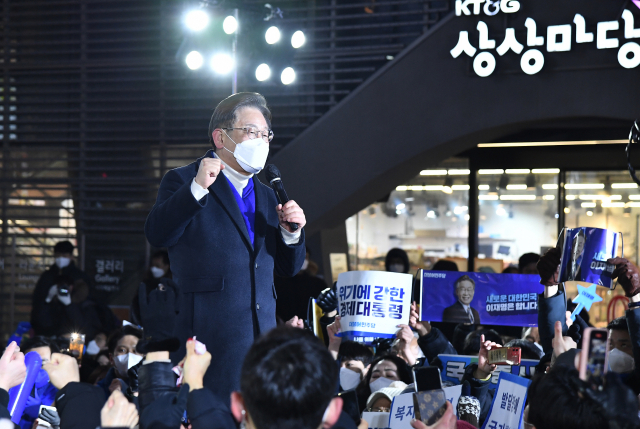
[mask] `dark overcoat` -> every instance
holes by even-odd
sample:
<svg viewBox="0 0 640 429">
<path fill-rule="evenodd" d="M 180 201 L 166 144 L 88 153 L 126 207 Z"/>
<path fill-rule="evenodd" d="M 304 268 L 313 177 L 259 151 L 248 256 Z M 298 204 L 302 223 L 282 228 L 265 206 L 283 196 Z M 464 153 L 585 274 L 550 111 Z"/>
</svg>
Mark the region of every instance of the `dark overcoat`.
<svg viewBox="0 0 640 429">
<path fill-rule="evenodd" d="M 181 293 L 180 310 L 174 331 L 181 344 L 181 349 L 171 357 L 175 361 L 184 357 L 186 340 L 193 336 L 204 343 L 212 356 L 211 364 L 205 376 L 204 384 L 228 404 L 230 391 L 239 390 L 241 365 L 248 350 L 257 336 L 275 327 L 276 294 L 273 274 L 292 277 L 300 270 L 305 258 L 304 230 L 296 245 L 287 245 L 283 240 L 276 210 L 277 203 L 273 190 L 253 176 L 255 195 L 255 237 L 252 245 L 229 181 L 221 174 L 209 188 L 209 194 L 197 202 L 190 189 L 202 157 L 189 165 L 171 170 L 163 177 L 155 204 L 148 216 L 145 226 L 145 234 L 150 244 L 156 247 L 167 247 L 174 279 Z M 212 150 L 204 156 L 212 158 Z"/>
</svg>

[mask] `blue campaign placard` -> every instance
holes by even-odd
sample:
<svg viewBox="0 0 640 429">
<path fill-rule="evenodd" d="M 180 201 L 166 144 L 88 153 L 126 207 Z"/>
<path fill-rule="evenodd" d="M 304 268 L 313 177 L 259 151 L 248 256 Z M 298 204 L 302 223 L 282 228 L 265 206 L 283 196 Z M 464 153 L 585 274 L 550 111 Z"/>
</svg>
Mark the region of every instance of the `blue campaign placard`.
<svg viewBox="0 0 640 429">
<path fill-rule="evenodd" d="M 421 318 L 428 321 L 516 326 L 537 326 L 537 295 L 544 291 L 544 286 L 540 284 L 539 275 L 483 273 L 440 271 L 425 271 L 421 275 Z"/>
<path fill-rule="evenodd" d="M 481 429 L 518 429 L 522 426 L 523 416 L 526 400 L 528 387 L 531 381 L 527 379 L 510 374 L 502 372 L 499 378 L 498 385 L 495 392 L 491 408 Z"/>
<path fill-rule="evenodd" d="M 455 384 L 460 384 L 467 366 L 478 361 L 477 356 L 452 355 L 440 354 L 438 357 L 442 363 L 442 368 L 441 377 L 443 381 L 448 381 Z M 528 376 L 532 377 L 535 373 L 535 366 L 540 362 L 537 360 L 522 359 L 520 365 L 498 365 L 492 376 L 491 381 L 490 389 L 494 389 L 497 385 L 500 374 L 504 372 L 517 376 L 523 377 Z"/>
</svg>

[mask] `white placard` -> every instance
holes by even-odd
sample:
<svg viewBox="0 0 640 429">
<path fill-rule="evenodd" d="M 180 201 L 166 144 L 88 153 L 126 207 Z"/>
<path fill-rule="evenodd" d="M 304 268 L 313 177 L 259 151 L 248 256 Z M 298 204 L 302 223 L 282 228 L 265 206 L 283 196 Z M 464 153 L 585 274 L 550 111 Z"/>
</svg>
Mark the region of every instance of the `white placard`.
<svg viewBox="0 0 640 429">
<path fill-rule="evenodd" d="M 392 338 L 398 330 L 397 324 L 408 324 L 409 318 L 412 292 L 413 276 L 408 274 L 373 271 L 353 271 L 343 273 L 338 276 L 337 288 L 339 304 L 338 308 L 341 319 L 342 335 L 348 339 L 365 343 L 370 343 L 377 338 Z"/>
<path fill-rule="evenodd" d="M 444 387 L 445 396 L 448 401 L 452 403 L 454 412 L 457 416 L 457 406 L 461 393 L 462 385 L 455 385 L 457 386 Z"/>
<path fill-rule="evenodd" d="M 362 415 L 362 419 L 364 419 L 368 424 L 369 429 L 388 429 L 389 417 L 390 413 L 386 412 L 364 412 Z"/>
<path fill-rule="evenodd" d="M 413 395 L 414 396 L 413 391 L 396 396 L 393 401 L 390 412 L 389 427 L 392 429 L 413 429 L 411 425 L 411 420 L 415 418 Z"/>
<path fill-rule="evenodd" d="M 505 372 L 501 372 L 499 378 L 492 405 L 489 413 L 484 422 L 483 429 L 492 429 L 505 428 L 516 429 L 520 427 L 522 421 L 528 388 L 530 380 Z"/>
</svg>

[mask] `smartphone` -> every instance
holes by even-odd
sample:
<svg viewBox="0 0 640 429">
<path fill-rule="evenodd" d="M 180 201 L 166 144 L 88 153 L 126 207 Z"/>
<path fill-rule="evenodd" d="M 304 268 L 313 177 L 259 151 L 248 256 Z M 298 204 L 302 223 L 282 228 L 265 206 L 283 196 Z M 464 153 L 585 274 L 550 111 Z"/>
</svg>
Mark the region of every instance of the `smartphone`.
<svg viewBox="0 0 640 429">
<path fill-rule="evenodd" d="M 84 351 L 85 341 L 85 334 L 73 333 L 70 335 L 69 349 L 71 352 L 75 351 L 79 354 L 76 357 L 79 363 L 81 363 L 82 357 Z"/>
<path fill-rule="evenodd" d="M 46 421 L 42 419 L 38 419 L 38 423 L 37 427 L 40 428 L 52 428 L 51 424 Z M 52 406 L 41 405 L 39 411 L 38 415 L 40 415 L 41 414 L 43 409 L 49 409 L 55 412 L 57 411 L 56 407 Z"/>
<path fill-rule="evenodd" d="M 521 359 L 521 349 L 518 347 L 502 347 L 494 349 L 488 351 L 488 364 L 511 365 L 520 365 Z"/>
<path fill-rule="evenodd" d="M 59 287 L 58 290 L 58 295 L 63 296 L 68 296 L 69 294 L 69 290 L 65 287 Z"/>
<path fill-rule="evenodd" d="M 415 414 L 415 418 L 423 422 L 428 426 L 434 425 L 444 414 L 446 410 L 446 404 L 447 400 L 443 389 L 435 389 L 437 390 L 421 391 L 413 394 L 413 398 Z"/>
<path fill-rule="evenodd" d="M 422 367 L 413 369 L 414 388 L 416 393 L 418 392 L 429 391 L 433 390 L 442 389 L 441 374 L 439 368 L 435 367 Z"/>
<path fill-rule="evenodd" d="M 580 367 L 579 372 L 580 378 L 590 384 L 593 388 L 597 388 L 603 385 L 604 381 L 604 375 L 608 369 L 608 354 L 609 350 L 608 337 L 608 333 L 606 329 L 586 328 L 583 337 L 583 346 L 580 357 Z"/>
<path fill-rule="evenodd" d="M 358 400 L 357 395 L 355 389 L 344 391 L 336 395 L 343 399 L 343 404 L 342 411 L 349 415 L 356 425 L 359 425 L 361 420 L 360 416 Z"/>
</svg>

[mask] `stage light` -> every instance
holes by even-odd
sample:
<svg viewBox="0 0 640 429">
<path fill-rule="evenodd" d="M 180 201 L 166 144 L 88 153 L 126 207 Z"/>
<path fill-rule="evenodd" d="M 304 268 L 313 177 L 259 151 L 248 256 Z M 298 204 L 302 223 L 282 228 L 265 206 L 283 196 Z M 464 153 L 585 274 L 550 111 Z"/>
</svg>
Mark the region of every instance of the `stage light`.
<svg viewBox="0 0 640 429">
<path fill-rule="evenodd" d="M 186 56 L 185 60 L 187 67 L 192 70 L 196 70 L 200 68 L 203 64 L 203 58 L 201 54 L 197 51 L 192 51 Z"/>
<path fill-rule="evenodd" d="M 302 31 L 298 30 L 292 35 L 291 42 L 293 48 L 297 49 L 301 47 L 305 44 L 306 39 L 304 34 Z"/>
<path fill-rule="evenodd" d="M 259 65 L 256 69 L 255 75 L 257 80 L 260 81 L 264 81 L 270 78 L 271 74 L 271 71 L 268 65 L 263 63 Z"/>
<path fill-rule="evenodd" d="M 222 54 L 217 54 L 213 56 L 210 63 L 211 67 L 216 73 L 221 74 L 226 74 L 230 72 L 234 67 L 234 61 L 228 54 L 220 53 Z"/>
<path fill-rule="evenodd" d="M 235 17 L 233 16 L 227 16 L 223 22 L 223 29 L 226 34 L 232 34 L 236 31 L 238 27 L 238 23 Z"/>
<path fill-rule="evenodd" d="M 280 32 L 278 28 L 274 26 L 273 26 L 269 28 L 268 28 L 265 34 L 265 39 L 268 44 L 273 44 L 277 43 L 280 39 Z"/>
<path fill-rule="evenodd" d="M 200 31 L 204 29 L 208 25 L 209 21 L 209 17 L 207 13 L 202 10 L 199 9 L 188 12 L 185 18 L 185 23 L 188 28 L 193 31 Z"/>
<path fill-rule="evenodd" d="M 282 71 L 281 76 L 281 80 L 283 84 L 288 85 L 294 82 L 296 75 L 294 69 L 290 67 L 287 67 Z"/>
</svg>

